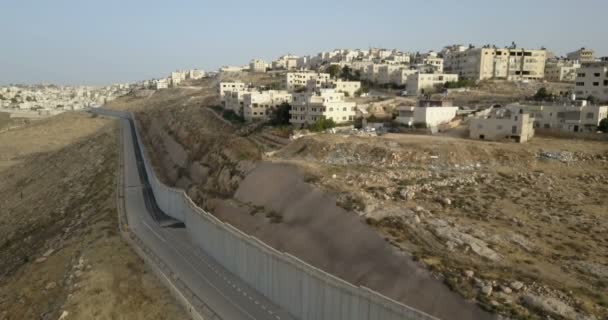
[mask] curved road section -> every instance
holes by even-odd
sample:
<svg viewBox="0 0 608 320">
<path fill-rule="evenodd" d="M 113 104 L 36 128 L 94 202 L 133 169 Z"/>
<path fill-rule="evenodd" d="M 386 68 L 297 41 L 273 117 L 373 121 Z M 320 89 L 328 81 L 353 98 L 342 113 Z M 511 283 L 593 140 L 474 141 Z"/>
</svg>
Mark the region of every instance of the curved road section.
<svg viewBox="0 0 608 320">
<path fill-rule="evenodd" d="M 182 295 L 188 298 L 201 300 L 214 314 L 213 319 L 238 320 L 267 320 L 295 319 L 229 272 L 199 249 L 192 242 L 185 229 L 181 223 L 169 217 L 159 209 L 150 188 L 146 172 L 143 167 L 141 150 L 136 140 L 133 122 L 128 113 L 101 109 L 95 109 L 91 112 L 101 115 L 119 118 L 122 129 L 122 138 L 124 205 L 128 227 L 153 254 L 161 260 L 174 275 L 172 281 L 179 280 L 186 285 L 192 295 L 182 292 Z"/>
</svg>

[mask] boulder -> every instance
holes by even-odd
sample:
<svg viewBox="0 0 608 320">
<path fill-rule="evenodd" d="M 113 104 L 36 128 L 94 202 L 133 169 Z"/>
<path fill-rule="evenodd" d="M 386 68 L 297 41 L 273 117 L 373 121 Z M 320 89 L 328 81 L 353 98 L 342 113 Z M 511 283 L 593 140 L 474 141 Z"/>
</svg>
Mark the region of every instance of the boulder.
<svg viewBox="0 0 608 320">
<path fill-rule="evenodd" d="M 549 314 L 561 317 L 572 320 L 589 320 L 596 319 L 593 317 L 588 317 L 582 314 L 577 312 L 574 308 L 568 305 L 564 302 L 560 300 L 555 298 L 539 296 L 531 294 L 527 294 L 522 297 L 523 304 L 531 308 L 533 308 Z"/>
</svg>

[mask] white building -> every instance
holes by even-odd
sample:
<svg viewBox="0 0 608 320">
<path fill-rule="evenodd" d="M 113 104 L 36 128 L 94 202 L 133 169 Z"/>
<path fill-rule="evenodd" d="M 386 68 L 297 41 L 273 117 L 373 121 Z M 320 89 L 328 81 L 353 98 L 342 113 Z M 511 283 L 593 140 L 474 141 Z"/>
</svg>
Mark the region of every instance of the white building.
<svg viewBox="0 0 608 320">
<path fill-rule="evenodd" d="M 286 76 L 286 86 L 287 90 L 294 90 L 298 88 L 304 88 L 308 86 L 308 80 L 314 79 L 319 87 L 324 83 L 329 82 L 331 76 L 327 73 L 305 72 L 289 72 Z"/>
<path fill-rule="evenodd" d="M 257 59 L 252 59 L 249 65 L 249 71 L 252 72 L 261 73 L 266 72 L 268 65 L 265 61 Z"/>
<path fill-rule="evenodd" d="M 534 135 L 534 131 L 532 119 L 529 114 L 525 113 L 523 109 L 500 108 L 492 110 L 487 116 L 480 117 L 471 119 L 469 127 L 469 137 L 473 139 L 488 140 L 496 141 L 509 139 L 518 142 L 525 142 L 531 139 Z"/>
<path fill-rule="evenodd" d="M 203 78 L 205 76 L 205 72 L 202 70 L 194 69 L 188 71 L 186 77 L 187 79 L 196 80 Z"/>
<path fill-rule="evenodd" d="M 343 93 L 337 92 L 333 89 L 322 89 L 311 93 L 298 93 L 293 96 L 292 108 L 290 112 L 291 116 L 290 123 L 297 126 L 302 126 L 306 124 L 313 124 L 317 121 L 323 118 L 332 120 L 338 123 L 353 121 L 356 114 L 356 103 L 352 102 L 346 102 L 345 97 Z"/>
<path fill-rule="evenodd" d="M 171 85 L 174 87 L 178 86 L 182 81 L 186 79 L 186 72 L 184 71 L 176 71 L 171 73 L 170 78 Z"/>
<path fill-rule="evenodd" d="M 153 81 L 153 87 L 155 90 L 166 89 L 169 87 L 169 80 L 167 79 L 159 79 Z"/>
<path fill-rule="evenodd" d="M 458 81 L 458 74 L 448 74 L 426 73 L 416 73 L 408 76 L 406 84 L 406 91 L 412 95 L 417 94 L 436 88 L 437 86 L 445 84 L 447 82 L 453 82 Z"/>
<path fill-rule="evenodd" d="M 592 96 L 603 102 L 608 102 L 608 60 L 599 62 L 583 63 L 577 73 L 575 81 L 575 87 L 574 91 L 577 96 L 583 98 L 588 98 Z"/>
<path fill-rule="evenodd" d="M 224 96 L 226 92 L 239 91 L 244 90 L 246 87 L 245 83 L 236 81 L 232 82 L 221 82 L 219 87 L 219 91 L 220 97 Z"/>
<path fill-rule="evenodd" d="M 273 110 L 278 106 L 284 103 L 291 103 L 292 99 L 292 95 L 287 91 L 281 90 L 255 91 L 243 93 L 243 116 L 246 121 L 260 120 L 264 120 L 268 119 Z"/>
<path fill-rule="evenodd" d="M 436 127 L 444 123 L 448 123 L 454 119 L 458 110 L 458 107 L 453 107 L 451 103 L 440 101 L 427 101 L 421 100 L 417 106 L 399 106 L 395 109 L 398 111 L 398 115 L 395 121 L 408 126 L 422 126 L 427 128 Z"/>
<path fill-rule="evenodd" d="M 561 59 L 550 59 L 552 60 L 547 60 L 545 70 L 545 78 L 547 81 L 560 82 L 574 82 L 576 78 L 577 71 L 581 66 L 579 62 L 577 61 Z"/>
</svg>

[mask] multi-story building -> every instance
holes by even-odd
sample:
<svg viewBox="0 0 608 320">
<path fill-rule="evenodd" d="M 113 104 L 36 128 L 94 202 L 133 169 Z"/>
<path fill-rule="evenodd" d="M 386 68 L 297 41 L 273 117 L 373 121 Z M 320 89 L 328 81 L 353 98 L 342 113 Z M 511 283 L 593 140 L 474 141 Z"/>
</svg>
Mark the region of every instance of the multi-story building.
<svg viewBox="0 0 608 320">
<path fill-rule="evenodd" d="M 574 92 L 577 96 L 582 97 L 587 99 L 591 96 L 596 98 L 603 102 L 608 102 L 608 61 L 583 63 L 579 69 L 578 69 L 575 81 L 575 87 Z"/>
<path fill-rule="evenodd" d="M 154 80 L 153 83 L 153 87 L 155 90 L 166 89 L 168 88 L 169 84 L 169 80 L 165 78 L 166 79 L 162 79 Z"/>
<path fill-rule="evenodd" d="M 592 49 L 587 49 L 583 47 L 583 48 L 567 54 L 567 57 L 569 60 L 578 61 L 582 63 L 590 62 L 594 62 L 595 61 L 594 52 Z"/>
<path fill-rule="evenodd" d="M 220 97 L 224 96 L 226 92 L 240 91 L 245 89 L 246 87 L 245 83 L 236 81 L 238 82 L 221 82 L 219 87 L 219 91 Z"/>
<path fill-rule="evenodd" d="M 283 90 L 275 90 L 261 91 L 255 90 L 243 94 L 243 116 L 246 121 L 260 120 L 264 120 L 268 119 L 273 110 L 278 106 L 284 103 L 291 103 L 292 99 L 292 95 L 288 92 Z"/>
<path fill-rule="evenodd" d="M 174 87 L 179 85 L 182 81 L 186 79 L 186 72 L 184 71 L 176 71 L 171 73 L 170 78 L 171 85 L 174 86 Z"/>
<path fill-rule="evenodd" d="M 244 105 L 245 97 L 251 90 L 249 87 L 244 89 L 235 91 L 229 91 L 225 92 L 222 102 L 224 109 L 233 111 L 237 115 L 243 116 L 244 112 Z"/>
<path fill-rule="evenodd" d="M 457 74 L 427 73 L 421 73 L 417 72 L 408 76 L 406 83 L 406 91 L 411 95 L 422 93 L 422 92 L 427 90 L 432 89 L 447 82 L 453 82 L 458 81 L 459 77 Z"/>
<path fill-rule="evenodd" d="M 545 70 L 545 78 L 547 81 L 560 82 L 574 82 L 576 78 L 577 71 L 581 66 L 579 62 L 575 60 L 559 59 L 551 59 L 547 60 Z"/>
<path fill-rule="evenodd" d="M 250 61 L 249 68 L 250 72 L 259 72 L 261 73 L 266 72 L 267 67 L 267 63 L 265 61 L 258 59 L 254 59 Z"/>
<path fill-rule="evenodd" d="M 189 70 L 186 74 L 186 78 L 188 79 L 195 80 L 203 78 L 205 76 L 205 72 L 201 70 L 195 69 L 191 70 Z"/>
<path fill-rule="evenodd" d="M 312 124 L 323 118 L 332 120 L 338 123 L 353 121 L 356 114 L 356 103 L 352 102 L 346 102 L 344 94 L 333 89 L 321 89 L 314 92 L 300 93 L 294 94 L 293 98 L 292 107 L 290 112 L 291 116 L 290 123 L 296 126 L 302 126 L 306 124 Z"/>
<path fill-rule="evenodd" d="M 587 105 L 587 101 L 576 101 L 576 104 L 564 105 L 524 104 L 517 104 L 509 105 L 505 108 L 512 110 L 522 110 L 531 115 L 534 128 L 541 129 L 547 129 L 568 132 L 595 132 L 601 120 L 608 117 L 608 106 Z"/>
<path fill-rule="evenodd" d="M 403 67 L 399 65 L 389 65 L 385 64 L 379 66 L 378 71 L 377 78 L 376 82 L 381 85 L 393 83 L 393 80 L 397 78 L 399 74 L 399 73 Z"/>
<path fill-rule="evenodd" d="M 379 78 L 379 72 L 380 68 L 385 65 L 379 64 L 377 64 L 373 63 L 366 66 L 364 72 L 362 72 L 362 78 L 365 80 L 372 82 L 378 82 Z"/>
<path fill-rule="evenodd" d="M 407 78 L 410 76 L 415 74 L 419 72 L 418 70 L 405 67 L 397 71 L 397 72 L 393 73 L 393 78 L 391 79 L 391 83 L 392 83 L 399 86 L 403 86 L 407 84 Z"/>
<path fill-rule="evenodd" d="M 488 47 L 482 48 L 471 48 L 464 51 L 448 51 L 444 57 L 444 72 L 458 74 L 461 78 L 465 78 L 475 80 L 496 79 L 517 80 L 539 80 L 544 78 L 546 54 L 546 50 L 533 50 L 514 48 L 505 48 L 503 49 Z"/>
<path fill-rule="evenodd" d="M 305 72 L 289 72 L 286 76 L 286 86 L 287 90 L 294 90 L 298 88 L 302 88 L 307 87 L 309 80 L 314 79 L 317 81 L 317 86 L 321 86 L 322 82 L 323 83 L 329 82 L 331 76 L 327 73 Z"/>
<path fill-rule="evenodd" d="M 310 91 L 314 91 L 320 89 L 334 89 L 338 92 L 344 93 L 346 97 L 354 97 L 357 92 L 361 89 L 361 81 L 354 81 L 332 80 L 325 82 L 320 82 L 316 79 L 310 79 L 307 83 L 307 89 Z"/>
<path fill-rule="evenodd" d="M 531 116 L 522 109 L 502 108 L 494 109 L 488 114 L 484 116 L 471 119 L 469 126 L 469 135 L 471 139 L 490 140 L 511 140 L 522 143 L 531 139 L 534 135 L 533 121 Z"/>
<path fill-rule="evenodd" d="M 298 56 L 290 55 L 285 55 L 280 57 L 276 60 L 272 62 L 272 68 L 275 69 L 281 69 L 292 70 L 296 69 L 298 65 L 298 61 L 299 57 Z"/>
</svg>

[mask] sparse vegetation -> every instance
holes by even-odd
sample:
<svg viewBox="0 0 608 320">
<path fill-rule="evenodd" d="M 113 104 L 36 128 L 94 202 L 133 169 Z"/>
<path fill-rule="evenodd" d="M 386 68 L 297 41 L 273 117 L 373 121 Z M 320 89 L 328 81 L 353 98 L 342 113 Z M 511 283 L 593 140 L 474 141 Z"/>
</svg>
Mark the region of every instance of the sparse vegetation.
<svg viewBox="0 0 608 320">
<path fill-rule="evenodd" d="M 331 119 L 322 118 L 318 120 L 313 124 L 312 125 L 308 125 L 308 129 L 314 132 L 320 132 L 336 127 L 336 122 Z"/>
<path fill-rule="evenodd" d="M 289 103 L 283 103 L 275 108 L 272 112 L 270 116 L 269 124 L 273 126 L 285 126 L 290 124 L 290 120 L 291 116 L 290 114 L 291 106 Z"/>
</svg>

